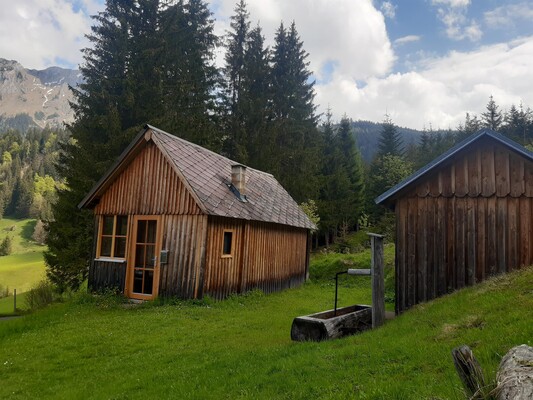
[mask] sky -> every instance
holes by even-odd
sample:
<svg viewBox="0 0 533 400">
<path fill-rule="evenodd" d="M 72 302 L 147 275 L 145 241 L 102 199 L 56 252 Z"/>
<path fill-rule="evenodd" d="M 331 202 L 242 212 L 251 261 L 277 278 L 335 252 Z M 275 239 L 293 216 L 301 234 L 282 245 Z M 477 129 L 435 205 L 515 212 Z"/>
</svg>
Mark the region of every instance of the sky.
<svg viewBox="0 0 533 400">
<path fill-rule="evenodd" d="M 287 25 L 294 21 L 309 56 L 310 65 L 315 81 L 316 103 L 321 114 L 330 107 L 336 120 L 345 115 L 350 118 L 381 122 L 387 113 L 396 125 L 417 129 L 453 129 L 464 122 L 466 112 L 477 114 L 482 113 L 491 95 L 504 112 L 513 104 L 533 107 L 533 2 L 524 0 L 289 0 L 247 0 L 253 27 L 258 23 L 263 29 L 267 44 L 272 45 L 275 30 L 282 21 Z M 25 68 L 41 69 L 51 66 L 74 68 L 82 61 L 81 49 L 90 45 L 83 35 L 89 32 L 92 21 L 90 16 L 104 9 L 104 0 L 0 0 L 0 58 L 18 60 Z M 227 31 L 236 0 L 209 0 L 209 4 L 216 22 L 216 33 L 222 35 Z M 219 51 L 217 63 L 222 66 L 223 54 Z"/>
</svg>

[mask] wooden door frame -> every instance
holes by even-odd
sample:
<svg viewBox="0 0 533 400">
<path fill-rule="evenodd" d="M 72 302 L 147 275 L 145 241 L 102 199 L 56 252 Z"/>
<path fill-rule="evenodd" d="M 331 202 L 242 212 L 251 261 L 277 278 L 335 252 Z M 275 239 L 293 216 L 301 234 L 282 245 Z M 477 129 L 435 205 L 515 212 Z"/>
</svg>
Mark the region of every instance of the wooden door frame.
<svg viewBox="0 0 533 400">
<path fill-rule="evenodd" d="M 127 267 L 126 276 L 125 295 L 130 298 L 140 300 L 154 300 L 158 295 L 160 272 L 160 254 L 162 246 L 162 234 L 163 230 L 162 223 L 163 219 L 161 215 L 133 215 L 133 226 L 130 247 L 127 257 Z M 149 221 L 154 219 L 157 223 L 156 231 L 155 254 L 157 258 L 154 270 L 152 295 L 148 295 L 133 293 L 133 283 L 136 251 L 138 227 L 138 222 L 144 220 Z"/>
</svg>

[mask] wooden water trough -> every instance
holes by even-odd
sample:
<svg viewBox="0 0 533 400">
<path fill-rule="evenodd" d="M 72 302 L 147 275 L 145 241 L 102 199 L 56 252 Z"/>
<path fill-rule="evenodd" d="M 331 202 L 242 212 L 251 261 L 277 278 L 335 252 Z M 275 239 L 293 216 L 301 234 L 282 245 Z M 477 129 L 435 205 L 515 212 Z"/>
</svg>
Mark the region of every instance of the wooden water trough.
<svg viewBox="0 0 533 400">
<path fill-rule="evenodd" d="M 334 309 L 304 316 L 296 317 L 293 321 L 291 329 L 291 339 L 295 341 L 319 341 L 338 338 L 358 333 L 371 328 L 376 328 L 382 325 L 385 319 L 384 292 L 383 251 L 383 235 L 368 233 L 371 237 L 372 259 L 371 269 L 350 269 L 336 274 L 335 304 Z M 360 275 L 370 275 L 372 279 L 372 305 L 354 305 L 337 309 L 337 296 L 338 278 L 339 274 Z"/>
</svg>

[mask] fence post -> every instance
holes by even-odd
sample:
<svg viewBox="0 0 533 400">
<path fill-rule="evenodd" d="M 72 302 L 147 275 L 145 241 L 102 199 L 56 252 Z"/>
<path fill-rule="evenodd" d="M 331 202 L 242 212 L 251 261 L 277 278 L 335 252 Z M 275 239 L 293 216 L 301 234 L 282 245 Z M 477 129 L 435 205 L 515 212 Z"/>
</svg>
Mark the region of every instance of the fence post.
<svg viewBox="0 0 533 400">
<path fill-rule="evenodd" d="M 384 324 L 385 317 L 385 303 L 384 294 L 385 290 L 384 283 L 384 264 L 383 241 L 383 235 L 368 233 L 371 238 L 371 264 L 372 272 L 371 276 L 372 286 L 372 328 L 376 328 Z"/>
<path fill-rule="evenodd" d="M 16 289 L 14 289 L 14 313 L 18 312 L 17 311 L 16 302 L 16 298 L 17 292 L 16 294 Z"/>
</svg>

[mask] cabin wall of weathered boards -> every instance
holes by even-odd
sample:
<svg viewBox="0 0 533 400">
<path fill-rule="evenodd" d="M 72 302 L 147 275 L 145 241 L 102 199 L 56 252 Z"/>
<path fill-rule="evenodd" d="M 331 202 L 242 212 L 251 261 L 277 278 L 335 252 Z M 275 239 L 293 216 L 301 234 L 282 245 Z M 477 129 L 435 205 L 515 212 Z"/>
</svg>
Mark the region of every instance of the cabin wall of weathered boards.
<svg viewBox="0 0 533 400">
<path fill-rule="evenodd" d="M 396 311 L 401 312 L 418 303 L 432 299 L 457 289 L 482 281 L 488 277 L 533 264 L 533 163 L 522 156 L 491 140 L 484 140 L 472 150 L 458 153 L 455 157 L 419 182 L 409 186 L 403 193 L 399 194 L 395 204 L 397 241 L 396 252 Z"/>
</svg>

